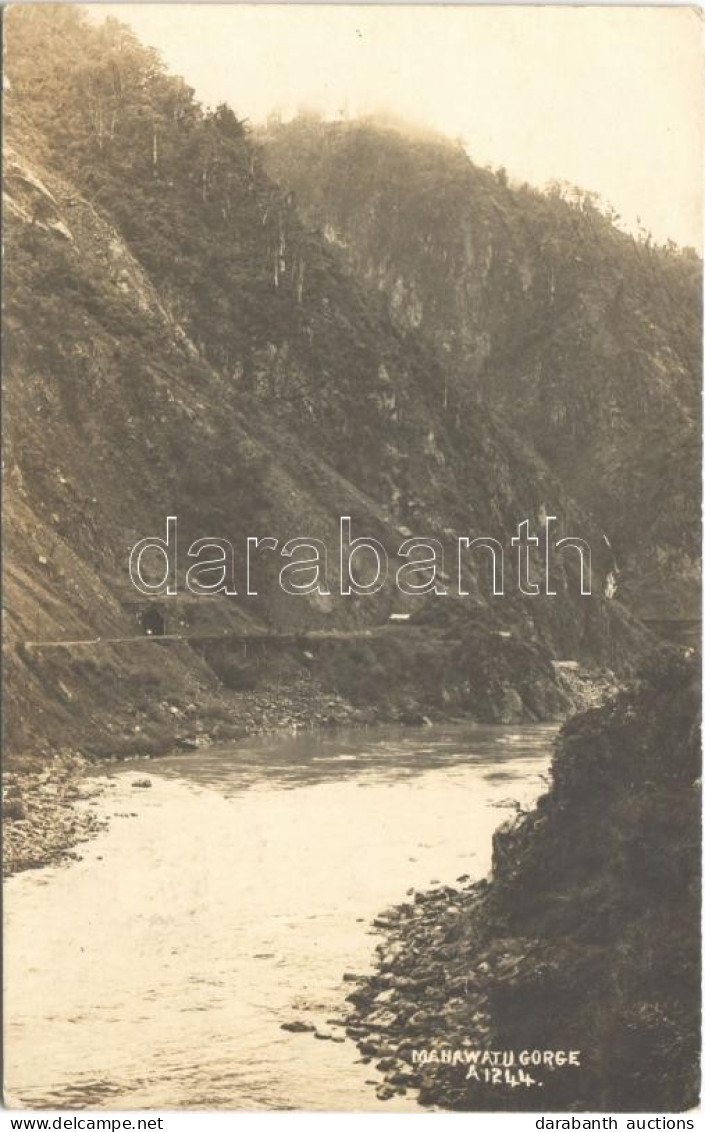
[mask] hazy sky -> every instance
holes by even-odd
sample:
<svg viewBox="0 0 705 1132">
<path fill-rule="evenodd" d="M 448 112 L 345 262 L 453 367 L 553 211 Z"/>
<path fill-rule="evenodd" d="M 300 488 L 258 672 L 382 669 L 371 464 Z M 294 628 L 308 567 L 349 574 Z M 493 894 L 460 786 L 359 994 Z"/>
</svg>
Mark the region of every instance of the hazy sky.
<svg viewBox="0 0 705 1132">
<path fill-rule="evenodd" d="M 556 177 L 595 191 L 614 204 L 628 225 L 635 228 L 638 216 L 657 238 L 700 247 L 702 215 L 703 50 L 702 19 L 692 8 L 633 8 L 259 5 L 253 4 L 117 4 L 92 6 L 95 14 L 110 11 L 131 25 L 143 41 L 160 49 L 171 70 L 183 75 L 206 105 L 227 100 L 238 114 L 258 123 L 274 110 L 288 117 L 302 107 L 319 110 L 326 117 L 386 110 L 463 138 L 474 161 L 506 166 L 509 175 L 539 186 Z"/>
</svg>

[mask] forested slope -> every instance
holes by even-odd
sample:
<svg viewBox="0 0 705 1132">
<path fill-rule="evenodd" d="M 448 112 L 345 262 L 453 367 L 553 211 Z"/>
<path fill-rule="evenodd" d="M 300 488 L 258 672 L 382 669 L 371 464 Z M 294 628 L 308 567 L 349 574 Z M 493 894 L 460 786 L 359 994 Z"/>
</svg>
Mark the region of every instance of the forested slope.
<svg viewBox="0 0 705 1132">
<path fill-rule="evenodd" d="M 304 117 L 287 124 L 272 123 L 264 136 L 267 167 L 280 183 L 294 192 L 301 214 L 344 251 L 352 272 L 381 293 L 395 325 L 430 342 L 449 373 L 477 404 L 491 407 L 542 457 L 574 498 L 596 518 L 615 553 L 621 597 L 633 608 L 646 616 L 697 615 L 698 600 L 702 264 L 693 250 L 657 246 L 646 232 L 636 238 L 620 230 L 618 214 L 591 193 L 558 183 L 545 192 L 508 182 L 505 172 L 476 167 L 459 144 L 444 138 L 371 121 L 328 123 Z"/>
<path fill-rule="evenodd" d="M 335 548 L 340 514 L 351 514 L 355 532 L 376 537 L 394 554 L 405 532 L 445 538 L 491 534 L 505 541 L 525 518 L 537 523 L 546 507 L 594 546 L 594 597 L 581 597 L 575 560 L 556 555 L 552 572 L 558 598 L 521 599 L 508 559 L 508 597 L 489 601 L 479 561 L 465 570 L 469 598 L 449 604 L 439 631 L 471 640 L 461 655 L 480 653 L 484 670 L 500 649 L 498 629 L 512 632 L 486 710 L 535 670 L 546 712 L 566 706 L 566 688 L 556 685 L 550 661 L 565 656 L 620 670 L 630 667 L 643 635 L 620 606 L 602 597 L 612 556 L 600 551 L 600 527 L 567 493 L 536 453 L 456 382 L 424 339 L 399 328 L 381 297 L 350 276 L 343 254 L 301 220 L 291 193 L 268 178 L 256 143 L 231 108 L 208 109 L 118 22 L 90 23 L 77 7 L 13 7 L 6 15 L 8 93 L 5 102 L 6 349 L 5 368 L 6 635 L 10 745 L 39 749 L 71 742 L 104 752 L 133 732 L 136 694 L 142 702 L 138 743 L 150 729 L 149 682 L 162 731 L 170 724 L 167 696 L 176 699 L 174 729 L 183 730 L 183 705 L 222 710 L 223 683 L 196 648 L 174 644 L 148 656 L 105 643 L 92 651 L 27 649 L 26 642 L 122 637 L 139 634 L 127 568 L 129 549 L 142 536 L 163 533 L 166 515 L 178 515 L 181 562 L 192 539 L 216 535 L 241 545 L 247 536 L 314 536 Z M 338 566 L 334 548 L 328 560 L 332 598 L 285 596 L 277 582 L 278 560 L 263 555 L 257 599 L 215 597 L 179 610 L 179 624 L 193 631 L 340 628 L 383 624 L 397 599 L 392 587 L 369 599 L 335 598 Z M 478 704 L 487 678 L 473 663 L 454 677 L 468 704 Z M 337 675 L 335 690 L 346 696 L 346 680 Z"/>
</svg>

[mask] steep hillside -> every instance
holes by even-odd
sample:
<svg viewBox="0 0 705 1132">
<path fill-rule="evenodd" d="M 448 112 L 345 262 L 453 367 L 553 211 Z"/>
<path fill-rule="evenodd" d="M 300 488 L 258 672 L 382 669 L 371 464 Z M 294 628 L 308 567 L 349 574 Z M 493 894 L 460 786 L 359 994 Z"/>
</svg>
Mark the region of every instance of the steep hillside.
<svg viewBox="0 0 705 1132">
<path fill-rule="evenodd" d="M 126 575 L 129 548 L 144 535 L 164 535 L 166 515 L 178 515 L 181 578 L 192 539 L 219 536 L 242 548 L 248 536 L 315 536 L 328 544 L 331 598 L 286 596 L 276 581 L 282 560 L 262 552 L 256 597 L 244 597 L 244 559 L 237 557 L 237 597 L 176 599 L 170 617 L 178 632 L 363 628 L 384 623 L 399 599 L 390 587 L 371 597 L 336 599 L 338 516 L 351 514 L 354 532 L 378 538 L 393 555 L 405 535 L 493 535 L 505 542 L 525 518 L 536 524 L 545 507 L 560 516 L 566 530 L 601 546 L 601 532 L 528 447 L 458 388 L 422 339 L 399 330 L 380 299 L 348 275 L 341 252 L 302 223 L 290 194 L 276 187 L 263 170 L 259 150 L 229 107 L 209 111 L 114 19 L 95 27 L 74 7 L 13 8 L 6 16 L 8 93 L 5 106 L 6 337 L 5 442 L 7 715 L 9 748 L 37 750 L 73 743 L 94 752 L 163 746 L 187 732 L 187 712 L 238 721 L 246 707 L 224 687 L 252 688 L 278 674 L 283 687 L 302 677 L 345 697 L 366 683 L 331 656 L 311 673 L 308 651 L 264 667 L 242 662 L 240 644 L 225 665 L 188 643 L 109 643 L 139 634 L 140 605 Z M 431 616 L 422 654 L 435 639 L 438 657 L 462 656 L 450 692 L 439 683 L 446 665 L 418 664 L 435 673 L 432 692 L 419 683 L 415 707 L 425 709 L 424 697 L 495 717 L 516 692 L 515 714 L 532 716 L 565 710 L 570 692 L 553 673 L 551 659 L 571 657 L 620 670 L 630 666 L 643 635 L 617 603 L 602 598 L 612 556 L 594 553 L 595 597 L 581 597 L 575 560 L 555 556 L 552 577 L 558 598 L 520 598 L 508 559 L 508 597 L 488 600 L 480 563 L 468 563 L 464 579 L 470 596 Z M 378 668 L 374 697 L 382 700 L 386 684 L 374 644 L 359 663 Z M 101 639 L 94 647 L 43 648 L 32 642 Z M 395 673 L 389 673 L 392 711 L 405 699 Z M 408 657 L 410 637 L 395 648 L 400 664 Z M 501 651 L 500 677 L 487 677 Z"/>
<path fill-rule="evenodd" d="M 554 757 L 551 788 L 534 809 L 495 835 L 492 882 L 426 892 L 382 917 L 388 938 L 380 946 L 380 971 L 354 990 L 350 1031 L 369 1057 L 382 1057 L 386 1098 L 400 1087 L 419 1087 L 422 1102 L 462 1110 L 679 1112 L 697 1105 L 700 1085 L 700 813 L 699 673 L 697 661 L 664 655 L 644 671 L 635 686 L 604 707 L 573 718 L 562 730 Z M 494 1063 L 488 1051 L 501 1051 Z"/>
<path fill-rule="evenodd" d="M 701 321 L 701 262 L 692 251 L 655 246 L 649 238 L 634 239 L 618 229 L 614 212 L 602 209 L 593 194 L 558 185 L 546 193 L 508 184 L 506 174 L 476 167 L 457 142 L 367 122 L 330 124 L 303 117 L 287 125 L 272 124 L 264 137 L 267 168 L 283 186 L 294 191 L 301 214 L 345 254 L 351 269 L 384 297 L 390 317 L 405 334 L 421 332 L 458 386 L 500 414 L 546 462 L 570 493 L 599 522 L 616 556 L 621 597 L 633 608 L 648 617 L 698 614 Z"/>
</svg>

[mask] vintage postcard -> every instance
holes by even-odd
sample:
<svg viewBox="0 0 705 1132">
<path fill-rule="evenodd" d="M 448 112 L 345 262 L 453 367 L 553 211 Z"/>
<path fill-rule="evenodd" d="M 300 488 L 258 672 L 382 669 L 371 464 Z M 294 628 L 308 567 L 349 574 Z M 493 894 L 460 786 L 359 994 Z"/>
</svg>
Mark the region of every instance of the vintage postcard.
<svg viewBox="0 0 705 1132">
<path fill-rule="evenodd" d="M 104 1127 L 89 1114 L 154 1112 L 532 1113 L 531 1127 L 693 1128 L 700 1095 L 700 657 L 703 59 L 700 11 L 685 7 L 18 3 L 5 8 L 3 130 L 4 1102 L 8 1110 L 83 1110 L 83 1129 Z M 656 1113 L 658 1123 L 604 1121 L 625 1114 Z"/>
</svg>

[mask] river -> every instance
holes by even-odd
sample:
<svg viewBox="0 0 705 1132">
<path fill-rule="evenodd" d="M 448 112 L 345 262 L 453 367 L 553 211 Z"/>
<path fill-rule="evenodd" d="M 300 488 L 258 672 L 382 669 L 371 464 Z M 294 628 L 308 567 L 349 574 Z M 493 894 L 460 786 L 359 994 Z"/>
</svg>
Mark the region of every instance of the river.
<svg viewBox="0 0 705 1132">
<path fill-rule="evenodd" d="M 374 1094 L 375 1066 L 362 1064 L 353 1041 L 315 1040 L 312 1034 L 283 1032 L 280 1024 L 298 1019 L 342 1033 L 332 1022 L 341 1016 L 350 987 L 342 973 L 369 971 L 378 937 L 370 921 L 409 891 L 488 874 L 492 832 L 511 815 L 513 801 L 529 805 L 545 790 L 554 726 L 488 727 L 467 725 L 416 729 L 380 728 L 351 732 L 278 736 L 191 754 L 111 765 L 106 791 L 93 803 L 109 826 L 81 849 L 80 861 L 11 877 L 5 884 L 5 1083 L 8 1102 L 33 1107 L 137 1109 L 154 1108 L 420 1111 L 411 1095 L 382 1103 Z M 148 778 L 150 789 L 134 785 Z"/>
</svg>

